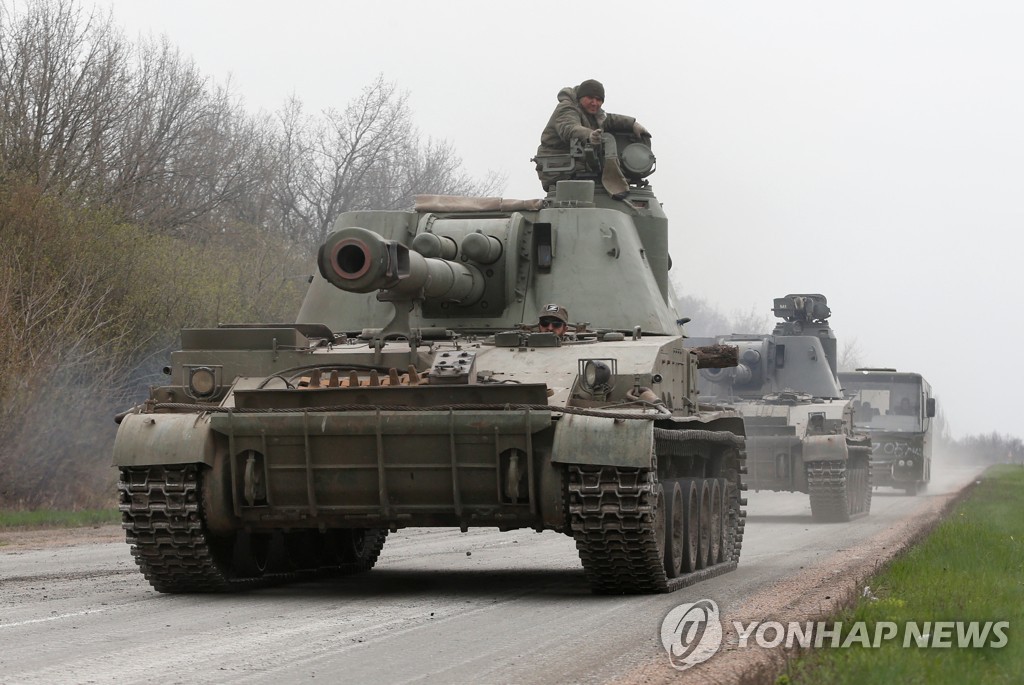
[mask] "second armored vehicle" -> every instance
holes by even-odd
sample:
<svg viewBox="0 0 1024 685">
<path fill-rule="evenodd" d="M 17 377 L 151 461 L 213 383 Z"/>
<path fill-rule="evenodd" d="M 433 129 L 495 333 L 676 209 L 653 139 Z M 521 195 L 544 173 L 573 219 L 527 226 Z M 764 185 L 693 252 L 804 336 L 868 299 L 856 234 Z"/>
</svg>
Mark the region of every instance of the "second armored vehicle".
<svg viewBox="0 0 1024 685">
<path fill-rule="evenodd" d="M 738 346 L 739 365 L 734 368 L 701 370 L 701 404 L 723 404 L 737 408 L 745 418 L 750 487 L 756 490 L 808 492 L 813 519 L 825 522 L 845 521 L 869 513 L 871 500 L 870 437 L 855 431 L 852 401 L 843 397 L 837 378 L 836 338 L 827 321 L 831 313 L 825 297 L 819 294 L 788 295 L 774 300 L 774 314 L 781 319 L 771 335 L 726 335 L 707 342 Z"/>
<path fill-rule="evenodd" d="M 697 410 L 698 355 L 687 346 L 668 277 L 667 220 L 644 177 L 653 169 L 653 154 L 640 142 L 622 141 L 632 186 L 627 198 L 617 202 L 588 179 L 562 181 L 543 201 L 509 201 L 496 198 L 419 197 L 415 211 L 360 211 L 343 214 L 319 251 L 318 268 L 295 323 L 232 325 L 182 331 L 182 349 L 172 354 L 167 384 L 152 389 L 149 401 L 122 416 L 114 450 L 124 524 L 136 561 L 154 588 L 166 592 L 216 592 L 315 575 L 341 575 L 373 567 L 389 533 L 405 526 L 553 530 L 573 537 L 590 584 L 597 592 L 665 592 L 736 567 L 743 538 L 743 420 L 733 409 Z M 537 330 L 538 312 L 566 310 L 569 326 L 556 332 Z"/>
<path fill-rule="evenodd" d="M 904 490 L 907 494 L 914 495 L 926 487 L 931 478 L 932 460 L 932 419 L 936 414 L 936 399 L 932 397 L 930 384 L 919 373 L 899 372 L 891 368 L 860 368 L 853 372 L 840 372 L 839 378 L 845 394 L 853 400 L 855 427 L 871 436 L 873 450 L 872 461 L 872 482 L 874 486 L 885 486 Z"/>
</svg>

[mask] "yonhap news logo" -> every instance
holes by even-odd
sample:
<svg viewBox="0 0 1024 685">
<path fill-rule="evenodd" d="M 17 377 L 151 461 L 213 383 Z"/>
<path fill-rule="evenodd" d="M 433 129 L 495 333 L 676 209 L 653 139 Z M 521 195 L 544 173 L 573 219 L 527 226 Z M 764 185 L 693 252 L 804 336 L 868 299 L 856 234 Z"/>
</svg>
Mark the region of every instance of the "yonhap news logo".
<svg viewBox="0 0 1024 685">
<path fill-rule="evenodd" d="M 905 648 L 953 648 L 968 649 L 1005 647 L 1008 642 L 1009 621 L 910 621 L 902 624 L 884 621 L 871 624 L 861 621 L 851 623 L 815 621 L 796 622 L 762 621 L 732 621 L 736 636 L 736 649 L 755 647 L 770 649 L 782 646 L 786 647 L 875 648 L 890 644 Z M 678 670 L 686 670 L 709 659 L 720 650 L 723 638 L 723 627 L 717 604 L 708 598 L 680 605 L 670 610 L 662 621 L 660 635 L 662 644 L 668 654 L 671 666 Z"/>
<path fill-rule="evenodd" d="M 661 628 L 661 641 L 668 653 L 671 665 L 678 670 L 685 670 L 708 659 L 716 653 L 720 647 L 722 639 L 722 626 L 717 605 L 713 600 L 703 599 L 698 602 L 680 605 L 671 610 L 663 620 Z"/>
</svg>

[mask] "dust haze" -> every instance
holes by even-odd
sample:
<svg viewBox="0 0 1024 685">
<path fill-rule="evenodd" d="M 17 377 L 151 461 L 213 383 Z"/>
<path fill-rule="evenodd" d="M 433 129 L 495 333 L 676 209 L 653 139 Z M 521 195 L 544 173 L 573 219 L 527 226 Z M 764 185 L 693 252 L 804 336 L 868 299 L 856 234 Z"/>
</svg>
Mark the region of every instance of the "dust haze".
<svg viewBox="0 0 1024 685">
<path fill-rule="evenodd" d="M 931 478 L 923 495 L 936 495 L 952 493 L 961 489 L 968 480 L 978 478 L 991 465 L 979 462 L 940 444 L 933 451 Z"/>
</svg>

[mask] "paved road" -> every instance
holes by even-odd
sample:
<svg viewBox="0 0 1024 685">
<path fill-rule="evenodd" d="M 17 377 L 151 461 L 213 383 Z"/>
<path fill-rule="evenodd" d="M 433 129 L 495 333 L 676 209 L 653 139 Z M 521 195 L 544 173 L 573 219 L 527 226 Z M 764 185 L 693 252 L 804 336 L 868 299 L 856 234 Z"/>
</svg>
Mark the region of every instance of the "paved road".
<svg viewBox="0 0 1024 685">
<path fill-rule="evenodd" d="M 301 683 L 601 683 L 627 676 L 634 668 L 662 654 L 657 634 L 663 617 L 674 605 L 707 597 L 716 600 L 725 614 L 748 596 L 807 565 L 815 564 L 907 517 L 934 495 L 954 489 L 974 478 L 974 471 L 947 470 L 945 483 L 934 483 L 928 494 L 913 498 L 885 490 L 876 491 L 871 516 L 846 524 L 812 524 L 806 495 L 783 493 L 750 493 L 747 532 L 739 570 L 669 595 L 630 597 L 592 596 L 588 590 L 571 539 L 554 533 L 426 530 L 403 531 L 390 536 L 375 570 L 342 582 L 315 582 L 236 595 L 198 596 L 163 595 L 151 590 L 135 566 L 124 542 L 0 551 L 0 683 Z"/>
</svg>

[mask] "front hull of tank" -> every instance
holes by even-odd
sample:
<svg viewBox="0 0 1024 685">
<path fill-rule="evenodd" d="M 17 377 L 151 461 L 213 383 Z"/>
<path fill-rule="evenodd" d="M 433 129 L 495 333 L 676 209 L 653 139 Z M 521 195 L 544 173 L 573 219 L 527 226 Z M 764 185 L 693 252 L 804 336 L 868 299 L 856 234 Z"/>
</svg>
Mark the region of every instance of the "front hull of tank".
<svg viewBox="0 0 1024 685">
<path fill-rule="evenodd" d="M 868 514 L 870 510 L 872 479 L 870 463 L 870 441 L 861 436 L 850 436 L 838 428 L 843 425 L 845 402 L 823 401 L 818 403 L 790 405 L 752 402 L 740 405 L 744 418 L 749 469 L 747 485 L 755 491 L 761 490 L 805 493 L 809 495 L 812 518 L 819 522 L 843 522 Z M 808 428 L 820 419 L 838 432 L 816 433 Z"/>
<path fill-rule="evenodd" d="M 335 575 L 371 568 L 388 531 L 406 527 L 479 527 L 552 529 L 574 537 L 590 583 L 597 592 L 667 592 L 736 568 L 743 534 L 742 436 L 711 424 L 639 423 L 650 437 L 645 464 L 634 464 L 626 445 L 638 443 L 636 429 L 609 443 L 621 450 L 569 463 L 552 462 L 553 435 L 560 427 L 546 412 L 531 411 L 520 414 L 490 416 L 421 412 L 274 415 L 255 418 L 251 415 L 176 416 L 177 423 L 209 424 L 210 462 L 124 465 L 121 469 L 120 504 L 133 553 L 156 589 L 169 592 L 226 591 L 312 575 Z M 169 416 L 130 416 L 124 437 L 168 422 Z M 611 432 L 621 421 L 587 416 L 589 429 L 604 421 Z M 344 424 L 345 434 L 331 434 Z"/>
<path fill-rule="evenodd" d="M 524 352 L 514 349 L 480 350 L 479 360 L 497 356 L 507 374 L 533 369 L 545 382 L 362 387 L 270 388 L 259 379 L 239 379 L 230 397 L 220 404 L 197 409 L 170 401 L 123 417 L 114 450 L 121 473 L 120 506 L 134 555 L 155 588 L 169 592 L 224 591 L 310 575 L 331 575 L 371 568 L 388 532 L 407 527 L 432 527 L 554 530 L 572 536 L 595 592 L 668 592 L 736 567 L 743 534 L 743 423 L 735 412 L 673 413 L 644 408 L 622 411 L 559 406 L 574 385 L 575 357 L 595 351 L 563 348 Z M 652 340 L 601 346 L 625 368 L 651 369 L 654 353 L 675 357 L 677 342 Z M 674 367 L 668 360 L 659 367 L 664 379 L 671 379 Z M 573 364 L 550 364 L 560 356 L 571 356 Z"/>
</svg>

